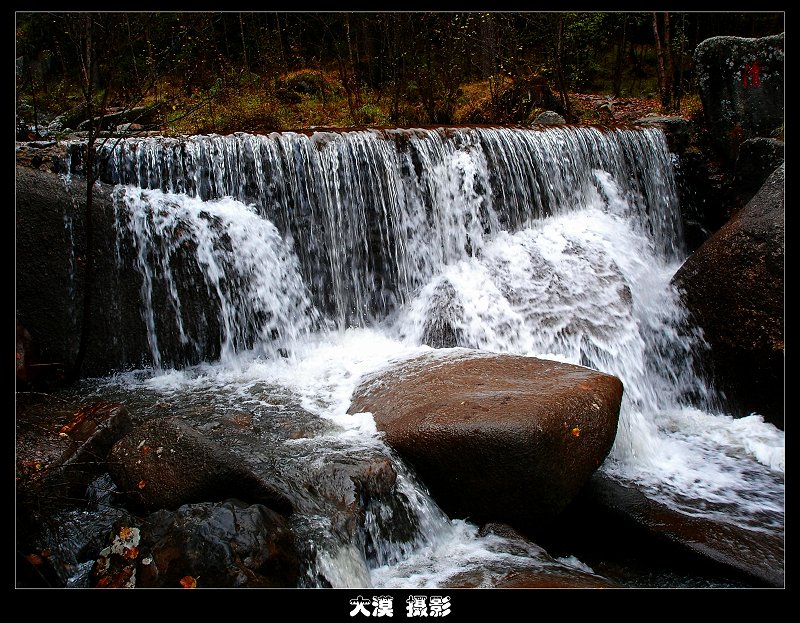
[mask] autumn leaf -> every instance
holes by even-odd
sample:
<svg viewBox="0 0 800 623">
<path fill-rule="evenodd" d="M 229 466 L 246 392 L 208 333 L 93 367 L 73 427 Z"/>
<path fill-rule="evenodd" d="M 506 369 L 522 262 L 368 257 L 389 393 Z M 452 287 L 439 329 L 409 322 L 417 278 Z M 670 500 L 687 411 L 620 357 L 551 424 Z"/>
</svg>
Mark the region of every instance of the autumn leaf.
<svg viewBox="0 0 800 623">
<path fill-rule="evenodd" d="M 131 536 L 133 532 L 131 528 L 126 526 L 121 528 L 119 534 L 120 539 L 124 541 L 129 539 Z"/>
<path fill-rule="evenodd" d="M 134 566 L 126 566 L 112 576 L 110 587 L 114 588 L 118 588 L 126 586 L 133 586 L 129 583 L 133 575 L 135 570 Z"/>
<path fill-rule="evenodd" d="M 67 424 L 61 427 L 59 431 L 59 436 L 66 436 L 80 424 L 98 408 L 94 405 L 89 405 L 91 406 L 79 408 L 73 415 L 73 419 Z"/>
<path fill-rule="evenodd" d="M 105 401 L 99 401 L 80 408 L 73 414 L 73 418 L 70 422 L 59 429 L 59 435 L 66 438 L 74 429 L 88 418 L 92 418 L 96 417 L 97 413 L 106 410 L 112 406 L 112 403 Z"/>
<path fill-rule="evenodd" d="M 192 576 L 188 575 L 183 577 L 180 581 L 180 585 L 184 588 L 197 588 L 197 580 Z"/>
<path fill-rule="evenodd" d="M 131 548 L 126 548 L 124 552 L 124 557 L 130 559 L 134 559 L 138 556 L 139 550 L 137 547 L 129 547 Z"/>
<path fill-rule="evenodd" d="M 571 434 L 576 438 L 580 436 L 580 432 L 581 432 L 579 427 L 574 427 L 573 429 L 572 427 Z"/>
<path fill-rule="evenodd" d="M 34 553 L 32 553 L 27 556 L 27 560 L 32 564 L 35 565 L 39 565 L 43 562 L 42 558 L 38 555 Z"/>
<path fill-rule="evenodd" d="M 138 485 L 137 485 L 140 490 L 146 487 L 146 481 L 143 479 L 139 481 Z"/>
</svg>

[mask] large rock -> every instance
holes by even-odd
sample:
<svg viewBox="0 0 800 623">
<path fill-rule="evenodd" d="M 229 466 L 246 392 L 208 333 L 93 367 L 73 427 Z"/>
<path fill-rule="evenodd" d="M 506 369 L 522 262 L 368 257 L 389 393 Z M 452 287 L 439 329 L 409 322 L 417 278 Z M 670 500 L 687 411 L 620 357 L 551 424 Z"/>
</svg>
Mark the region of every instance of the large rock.
<svg viewBox="0 0 800 623">
<path fill-rule="evenodd" d="M 735 161 L 740 144 L 745 140 L 759 136 L 771 137 L 782 128 L 784 121 L 784 34 L 752 39 L 727 36 L 714 37 L 703 41 L 695 48 L 694 57 L 706 126 L 721 155 L 731 163 Z"/>
<path fill-rule="evenodd" d="M 173 512 L 164 510 L 151 514 L 142 528 L 141 551 L 137 568 L 137 587 L 163 587 L 180 588 L 182 579 L 188 576 L 200 587 L 222 588 L 226 587 L 293 588 L 297 586 L 299 564 L 294 545 L 295 538 L 290 525 L 286 519 L 263 505 L 248 505 L 236 499 L 229 499 L 222 502 L 185 505 Z"/>
<path fill-rule="evenodd" d="M 784 206 L 784 166 L 780 165 L 752 200 L 686 260 L 673 278 L 695 324 L 701 328 L 710 347 L 703 362 L 726 395 L 726 405 L 734 414 L 745 415 L 755 412 L 782 428 L 784 421 L 784 250 L 785 241 Z"/>
<path fill-rule="evenodd" d="M 749 582 L 751 586 L 784 587 L 784 529 L 772 526 L 746 527 L 716 520 L 710 516 L 694 516 L 677 511 L 646 496 L 630 483 L 622 483 L 599 472 L 593 476 L 582 494 L 583 512 L 591 512 L 593 517 L 609 517 L 605 520 L 617 527 L 603 532 L 611 537 L 617 531 L 625 538 L 633 538 L 634 534 L 643 530 L 694 559 L 693 567 L 698 568 L 702 565 L 714 565 L 720 572 L 727 571 L 730 577 Z"/>
<path fill-rule="evenodd" d="M 38 352 L 37 363 L 60 369 L 69 377 L 78 351 L 81 331 L 87 258 L 85 231 L 86 183 L 74 178 L 68 186 L 55 172 L 16 166 L 16 308 L 18 321 L 27 331 Z M 146 327 L 141 314 L 141 279 L 133 270 L 118 274 L 115 250 L 117 245 L 114 209 L 110 199 L 108 186 L 97 183 L 93 195 L 94 246 L 91 261 L 93 266 L 91 327 L 83 371 L 85 376 L 102 375 L 119 368 L 140 366 L 148 351 Z"/>
<path fill-rule="evenodd" d="M 103 376 L 122 369 L 138 368 L 151 362 L 152 352 L 142 311 L 142 276 L 136 268 L 136 251 L 131 238 L 118 223 L 109 185 L 99 182 L 94 185 L 92 203 L 93 239 L 90 250 L 86 236 L 86 181 L 76 176 L 68 182 L 46 168 L 36 169 L 17 165 L 16 173 L 16 317 L 38 349 L 38 364 L 63 371 L 66 377 L 72 377 L 83 328 L 83 311 L 87 280 L 87 267 L 91 267 L 89 286 L 91 299 L 87 346 L 80 377 Z M 182 305 L 183 329 L 194 338 L 185 343 L 179 331 L 159 330 L 158 341 L 162 364 L 180 366 L 214 358 L 220 354 L 221 330 L 216 298 L 195 296 L 198 291 L 205 292 L 206 286 L 191 249 L 182 249 L 174 259 L 176 273 L 173 285 L 157 275 L 152 280 L 154 302 L 170 300 L 169 288 L 177 287 Z M 170 317 L 157 317 L 156 324 L 174 322 Z"/>
<path fill-rule="evenodd" d="M 499 565 L 488 561 L 478 567 L 462 571 L 447 579 L 442 586 L 450 588 L 615 588 L 621 585 L 595 573 L 584 565 L 568 564 L 555 559 L 542 548 L 531 541 L 527 537 L 506 524 L 491 523 L 482 526 L 479 533 L 482 537 L 493 536 L 503 540 L 492 544 L 493 551 L 501 551 L 508 554 L 508 558 Z M 511 560 L 518 561 L 517 565 L 508 565 Z M 527 563 L 519 565 L 523 560 Z"/>
<path fill-rule="evenodd" d="M 476 520 L 499 521 L 526 528 L 551 521 L 565 507 L 604 460 L 614 441 L 623 389 L 620 379 L 588 368 L 529 357 L 491 354 L 463 349 L 443 349 L 393 364 L 365 379 L 355 391 L 349 413 L 371 412 L 388 445 L 409 461 L 442 508 L 452 516 Z"/>
<path fill-rule="evenodd" d="M 114 445 L 109 456 L 109 471 L 118 488 L 132 500 L 147 509 L 175 509 L 184 504 L 209 501 L 218 501 L 231 496 L 253 503 L 261 503 L 283 514 L 291 513 L 293 509 L 288 497 L 274 484 L 259 476 L 245 466 L 237 456 L 213 442 L 179 418 L 154 418 L 139 426 Z"/>
<path fill-rule="evenodd" d="M 741 205 L 745 205 L 758 191 L 774 170 L 784 162 L 785 143 L 774 138 L 758 137 L 744 141 L 740 147 L 734 170 L 734 185 L 738 196 L 742 197 Z"/>
<path fill-rule="evenodd" d="M 249 505 L 232 497 L 221 502 L 184 505 L 174 511 L 160 510 L 142 519 L 132 517 L 120 519 L 105 536 L 104 545 L 96 554 L 90 570 L 82 583 L 82 587 L 134 588 L 255 587 L 259 588 L 296 587 L 299 567 L 292 528 L 286 519 L 263 505 Z"/>
</svg>

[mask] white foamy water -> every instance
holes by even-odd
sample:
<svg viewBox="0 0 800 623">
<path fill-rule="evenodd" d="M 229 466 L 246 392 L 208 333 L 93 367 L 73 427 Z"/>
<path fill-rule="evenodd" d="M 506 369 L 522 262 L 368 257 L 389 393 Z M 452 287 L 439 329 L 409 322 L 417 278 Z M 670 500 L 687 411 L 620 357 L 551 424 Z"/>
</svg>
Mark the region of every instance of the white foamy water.
<svg viewBox="0 0 800 623">
<path fill-rule="evenodd" d="M 421 129 L 403 136 L 402 149 L 377 133 L 216 137 L 190 137 L 185 141 L 123 141 L 112 157 L 115 180 L 144 187 L 120 186 L 116 192 L 119 226 L 118 263 L 131 263 L 142 277 L 141 305 L 153 369 L 117 375 L 105 383 L 180 401 L 188 396 L 221 406 L 282 409 L 289 401 L 329 425 L 314 436 L 283 441 L 290 455 L 314 462 L 331 452 L 383 452 L 397 464 L 400 506 L 369 510 L 365 530 L 375 549 L 369 558 L 356 544 L 332 541 L 319 545 L 313 570 L 334 586 L 435 587 L 471 571 L 486 584 L 514 567 L 559 565 L 534 549 L 524 552 L 500 536 L 479 537 L 475 525 L 447 518 L 381 440 L 371 413 L 347 414 L 351 396 L 361 379 L 394 361 L 430 350 L 426 343 L 556 359 L 618 375 L 625 386 L 617 439 L 601 469 L 680 511 L 756 528 L 783 525 L 784 434 L 756 414 L 739 420 L 717 411 L 715 390 L 692 370 L 692 353 L 704 346 L 701 334 L 689 325 L 670 280 L 684 257 L 671 163 L 662 135 L 656 130 L 617 132 L 560 128 L 542 132 L 497 129 L 463 130 L 451 136 Z M 410 540 L 381 536 L 398 511 L 409 515 L 417 533 Z M 198 317 L 194 296 L 211 299 L 214 315 Z M 559 563 L 591 574 L 591 569 L 573 555 Z M 307 534 L 323 534 L 325 520 L 311 517 Z"/>
</svg>

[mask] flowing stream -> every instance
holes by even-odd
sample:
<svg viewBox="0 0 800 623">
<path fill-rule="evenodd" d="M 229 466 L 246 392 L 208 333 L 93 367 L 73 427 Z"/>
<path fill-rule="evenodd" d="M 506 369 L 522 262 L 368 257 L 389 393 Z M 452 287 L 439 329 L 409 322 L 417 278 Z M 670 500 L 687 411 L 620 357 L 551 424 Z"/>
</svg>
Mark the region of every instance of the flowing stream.
<svg viewBox="0 0 800 623">
<path fill-rule="evenodd" d="M 158 403 L 194 405 L 198 424 L 202 405 L 218 413 L 247 411 L 266 436 L 291 418 L 303 418 L 304 436 L 279 439 L 283 474 L 308 472 L 321 462 L 368 454 L 389 455 L 398 472 L 397 499 L 390 507 L 370 508 L 363 534 L 354 541 L 338 538 L 323 508 L 295 517 L 294 531 L 315 543 L 304 568 L 303 586 L 437 587 L 474 568 L 488 583 L 510 566 L 550 565 L 541 551 L 519 551 L 498 535 L 479 535 L 477 525 L 446 517 L 379 437 L 371 414 L 347 415 L 350 397 L 362 377 L 397 359 L 439 347 L 466 348 L 555 359 L 618 375 L 625 387 L 616 442 L 601 470 L 677 510 L 759 530 L 784 524 L 784 434 L 756 413 L 737 420 L 720 410 L 714 389 L 692 368 L 692 352 L 704 348 L 703 336 L 688 323 L 670 279 L 686 257 L 671 154 L 660 129 L 484 128 L 394 130 L 126 139 L 109 150 L 105 178 L 113 182 L 118 231 L 116 257 L 120 268 L 133 267 L 141 276 L 141 314 L 148 331 L 149 365 L 92 381 L 88 394 L 117 397 L 146 411 Z M 188 296 L 207 298 L 212 315 L 196 318 Z M 189 293 L 180 284 L 187 269 L 201 286 Z M 591 573 L 581 560 L 570 556 L 558 562 Z"/>
</svg>

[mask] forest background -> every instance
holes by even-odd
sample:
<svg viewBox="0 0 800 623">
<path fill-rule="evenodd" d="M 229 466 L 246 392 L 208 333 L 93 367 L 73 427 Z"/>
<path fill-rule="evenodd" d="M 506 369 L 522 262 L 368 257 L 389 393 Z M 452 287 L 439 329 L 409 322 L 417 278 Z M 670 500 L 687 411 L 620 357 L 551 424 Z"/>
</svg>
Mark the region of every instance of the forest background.
<svg viewBox="0 0 800 623">
<path fill-rule="evenodd" d="M 16 17 L 16 106 L 18 131 L 23 126 L 31 139 L 75 131 L 80 121 L 133 109 L 141 112 L 136 127 L 168 134 L 261 133 L 329 127 L 406 127 L 438 125 L 529 124 L 544 110 L 555 110 L 571 123 L 624 122 L 648 113 L 694 116 L 702 113 L 691 57 L 697 44 L 712 36 L 760 37 L 784 32 L 783 12 L 250 12 L 17 12 Z"/>
</svg>

